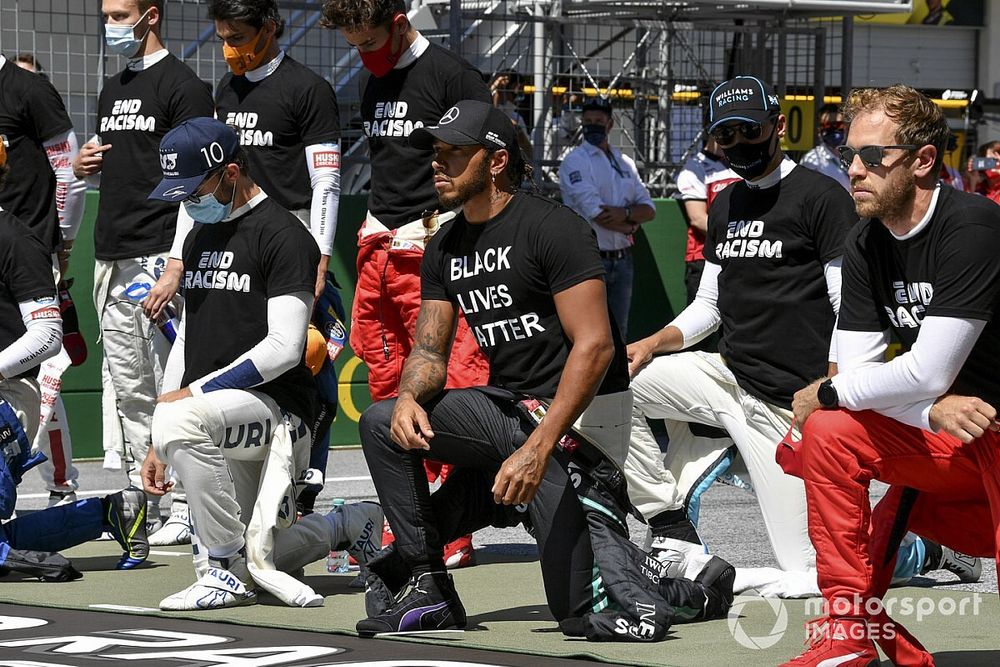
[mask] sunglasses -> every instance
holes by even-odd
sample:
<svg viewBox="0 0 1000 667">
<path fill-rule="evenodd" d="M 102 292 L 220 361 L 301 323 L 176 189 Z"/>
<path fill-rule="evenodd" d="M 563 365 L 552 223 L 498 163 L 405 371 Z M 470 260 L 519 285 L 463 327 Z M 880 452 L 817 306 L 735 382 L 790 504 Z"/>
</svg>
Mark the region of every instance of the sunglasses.
<svg viewBox="0 0 1000 667">
<path fill-rule="evenodd" d="M 832 121 L 834 122 L 821 123 L 820 126 L 821 130 L 841 130 L 845 129 L 845 123 L 842 121 Z"/>
<path fill-rule="evenodd" d="M 873 145 L 866 146 L 856 149 L 846 145 L 836 147 L 842 162 L 845 167 L 850 167 L 856 155 L 861 158 L 864 165 L 870 168 L 874 168 L 881 167 L 884 156 L 884 152 L 888 149 L 898 149 L 910 151 L 918 150 L 920 147 L 916 145 L 889 145 L 885 146 Z"/>
<path fill-rule="evenodd" d="M 713 129 L 710 133 L 717 143 L 723 145 L 727 145 L 735 142 L 737 133 L 745 139 L 749 141 L 753 141 L 761 137 L 763 132 L 763 125 L 760 123 L 747 121 L 737 124 L 732 124 L 719 126 Z"/>
</svg>

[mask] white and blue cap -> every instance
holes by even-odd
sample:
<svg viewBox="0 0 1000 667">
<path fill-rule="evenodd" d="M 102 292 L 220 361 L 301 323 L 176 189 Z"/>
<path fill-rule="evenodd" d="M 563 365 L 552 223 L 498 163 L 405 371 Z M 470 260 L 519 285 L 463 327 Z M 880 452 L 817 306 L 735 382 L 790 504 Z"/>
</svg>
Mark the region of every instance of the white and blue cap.
<svg viewBox="0 0 1000 667">
<path fill-rule="evenodd" d="M 215 118 L 206 117 L 196 117 L 182 123 L 168 132 L 161 141 L 159 152 L 163 179 L 148 198 L 174 202 L 185 200 L 194 193 L 210 172 L 231 162 L 240 147 L 235 130 Z"/>
<path fill-rule="evenodd" d="M 756 77 L 750 76 L 738 76 L 720 84 L 712 91 L 709 101 L 709 133 L 721 123 L 735 121 L 764 123 L 780 114 L 780 106 L 778 98 L 771 87 Z"/>
</svg>

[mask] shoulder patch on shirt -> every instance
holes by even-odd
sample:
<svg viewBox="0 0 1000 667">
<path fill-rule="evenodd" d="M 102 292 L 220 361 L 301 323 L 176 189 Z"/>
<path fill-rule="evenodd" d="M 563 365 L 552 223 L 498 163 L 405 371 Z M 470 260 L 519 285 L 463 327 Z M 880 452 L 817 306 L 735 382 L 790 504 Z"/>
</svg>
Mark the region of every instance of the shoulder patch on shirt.
<svg viewBox="0 0 1000 667">
<path fill-rule="evenodd" d="M 340 155 L 339 151 L 329 150 L 331 151 L 320 151 L 313 153 L 313 168 L 339 168 L 340 164 Z"/>
<path fill-rule="evenodd" d="M 582 175 L 580 171 L 572 171 L 569 175 L 570 183 L 574 184 L 582 182 Z"/>
<path fill-rule="evenodd" d="M 59 308 L 43 308 L 32 312 L 30 316 L 31 320 L 56 319 L 61 319 L 61 313 Z"/>
</svg>

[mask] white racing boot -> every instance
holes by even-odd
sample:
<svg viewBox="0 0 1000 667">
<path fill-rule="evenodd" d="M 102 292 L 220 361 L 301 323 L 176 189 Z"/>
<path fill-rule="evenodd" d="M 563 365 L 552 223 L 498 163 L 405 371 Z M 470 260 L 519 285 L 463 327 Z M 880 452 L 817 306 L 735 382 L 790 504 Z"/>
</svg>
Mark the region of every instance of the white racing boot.
<svg viewBox="0 0 1000 667">
<path fill-rule="evenodd" d="M 160 610 L 182 611 L 227 608 L 255 604 L 257 600 L 256 587 L 247 567 L 245 551 L 242 550 L 234 556 L 224 559 L 208 558 L 209 566 L 208 571 L 189 587 L 162 600 L 159 605 Z"/>
<path fill-rule="evenodd" d="M 149 536 L 149 542 L 151 546 L 165 546 L 189 544 L 191 540 L 191 529 L 187 501 L 173 500 L 170 517 L 163 523 L 161 527 Z"/>
</svg>

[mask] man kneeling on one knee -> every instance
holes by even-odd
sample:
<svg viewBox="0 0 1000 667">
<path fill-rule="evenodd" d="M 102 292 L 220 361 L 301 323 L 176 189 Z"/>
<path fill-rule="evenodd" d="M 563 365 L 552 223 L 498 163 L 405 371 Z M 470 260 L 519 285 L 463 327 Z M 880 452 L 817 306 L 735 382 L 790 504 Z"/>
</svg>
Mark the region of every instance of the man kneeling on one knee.
<svg viewBox="0 0 1000 667">
<path fill-rule="evenodd" d="M 232 129 L 212 118 L 196 118 L 182 124 L 163 137 L 160 150 L 165 177 L 150 197 L 182 202 L 196 224 L 184 243 L 184 288 L 187 299 L 176 341 L 170 355 L 153 422 L 153 445 L 143 465 L 142 476 L 147 493 L 163 495 L 171 485 L 164 482 L 164 468 L 170 464 L 186 482 L 195 538 L 207 552 L 209 569 L 192 586 L 161 601 L 161 609 L 180 610 L 227 607 L 255 603 L 257 584 L 274 580 L 248 568 L 246 532 L 259 497 L 274 498 L 276 484 L 283 487 L 296 472 L 306 468 L 316 389 L 302 358 L 319 256 L 318 246 L 300 221 L 270 199 L 252 180 L 245 155 Z M 292 571 L 332 550 L 347 548 L 362 563 L 378 549 L 371 537 L 380 535 L 382 511 L 374 502 L 337 508 L 326 517 L 314 514 L 285 529 L 276 530 L 270 552 L 277 570 Z M 309 587 L 292 585 L 290 590 L 267 588 L 289 604 L 312 606 L 323 602 Z M 266 533 L 280 517 L 280 497 L 261 513 L 272 517 Z M 284 456 L 287 474 L 271 477 L 271 463 Z"/>
<path fill-rule="evenodd" d="M 466 627 L 466 613 L 440 555 L 443 543 L 486 525 L 509 526 L 524 521 L 537 539 L 548 607 L 566 634 L 582 633 L 583 619 L 609 607 L 615 573 L 600 569 L 579 492 L 586 484 L 584 476 L 625 459 L 631 408 L 625 351 L 607 307 L 602 265 L 593 233 L 583 219 L 553 201 L 518 190 L 526 171 L 509 118 L 491 105 L 466 99 L 448 111 L 438 125 L 414 131 L 409 141 L 434 150 L 434 183 L 443 209 L 463 208 L 454 220 L 445 223 L 427 246 L 421 269 L 421 304 L 412 351 L 404 367 L 398 398 L 375 403 L 361 416 L 360 433 L 366 460 L 396 540 L 371 563 L 366 597 L 368 616 L 356 625 L 361 636 Z M 489 386 L 444 391 L 448 355 L 461 309 L 490 364 Z M 594 444 L 593 461 L 574 469 L 561 443 L 572 425 Z M 455 466 L 454 471 L 435 494 L 430 493 L 422 465 L 426 456 Z M 664 585 L 672 604 L 691 592 L 699 607 L 708 607 L 704 584 L 682 580 Z M 624 557 L 614 565 L 618 573 L 638 566 Z M 525 421 L 524 398 L 531 397 L 534 422 Z M 624 480 L 617 470 L 606 478 Z M 619 640 L 611 631 L 600 639 Z"/>
</svg>

